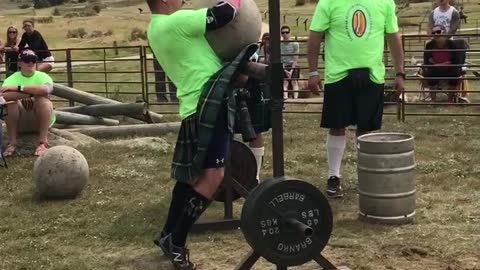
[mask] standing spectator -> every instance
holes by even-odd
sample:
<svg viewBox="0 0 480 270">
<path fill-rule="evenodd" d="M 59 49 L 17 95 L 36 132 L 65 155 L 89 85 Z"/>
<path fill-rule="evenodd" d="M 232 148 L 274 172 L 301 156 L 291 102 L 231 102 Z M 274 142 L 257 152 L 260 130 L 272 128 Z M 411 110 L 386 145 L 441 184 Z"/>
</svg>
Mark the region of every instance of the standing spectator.
<svg viewBox="0 0 480 270">
<path fill-rule="evenodd" d="M 162 68 L 158 62 L 156 58 L 153 59 L 154 62 L 155 78 L 155 85 L 157 100 L 157 102 L 168 102 L 169 100 L 173 102 L 178 102 L 178 100 L 176 96 L 176 87 L 170 79 L 168 78 L 169 81 L 167 83 L 167 77 L 165 76 L 165 72 Z M 168 89 L 169 95 L 167 95 L 167 86 L 168 84 Z M 169 98 L 166 97 L 169 96 Z"/>
<path fill-rule="evenodd" d="M 463 19 L 465 24 L 467 23 L 467 19 L 468 17 L 465 13 L 464 8 L 465 7 L 461 6 L 459 11 L 460 17 L 460 19 Z"/>
<path fill-rule="evenodd" d="M 449 4 L 449 0 L 438 0 L 438 6 L 431 13 L 429 17 L 429 26 L 427 30 L 427 34 L 431 33 L 434 26 L 438 26 L 441 25 L 445 28 L 448 35 L 452 35 L 456 33 L 460 26 L 460 15 L 458 11 L 454 7 Z"/>
<path fill-rule="evenodd" d="M 53 68 L 54 62 L 54 58 L 51 53 L 45 41 L 42 36 L 38 31 L 34 29 L 34 21 L 30 19 L 23 20 L 23 25 L 24 33 L 19 44 L 20 51 L 26 49 L 33 50 L 39 58 L 39 62 L 37 65 L 37 71 L 50 72 Z"/>
<path fill-rule="evenodd" d="M 299 47 L 299 43 L 290 41 L 290 26 L 282 26 L 281 31 L 282 38 L 283 42 L 281 44 L 281 53 L 282 55 L 281 60 L 284 67 L 286 80 L 285 78 L 284 83 L 284 98 L 287 99 L 288 97 L 288 89 L 290 83 L 294 92 L 293 93 L 294 99 L 298 98 L 298 80 L 299 76 L 298 61 Z"/>
<path fill-rule="evenodd" d="M 342 197 L 342 191 L 340 181 L 340 168 L 346 144 L 345 128 L 352 125 L 357 126 L 356 137 L 372 131 L 381 129 L 383 114 L 384 88 L 385 78 L 385 66 L 383 61 L 384 41 L 387 41 L 391 52 L 396 73 L 395 78 L 396 94 L 400 95 L 403 90 L 405 75 L 403 68 L 404 59 L 401 38 L 398 32 L 398 24 L 395 10 L 396 6 L 394 0 L 357 1 L 319 0 L 311 22 L 308 44 L 309 86 L 312 92 L 319 92 L 318 56 L 323 35 L 325 40 L 325 82 L 323 111 L 321 115 L 321 127 L 329 129 L 326 141 L 327 155 L 329 171 L 327 183 L 327 196 L 332 197 Z"/>
<path fill-rule="evenodd" d="M 0 47 L 0 53 L 4 55 L 5 63 L 6 77 L 8 77 L 12 74 L 19 70 L 17 64 L 19 47 L 18 47 L 20 40 L 18 37 L 18 30 L 15 26 L 11 26 L 7 28 L 7 37 L 6 41 L 4 45 Z"/>
</svg>

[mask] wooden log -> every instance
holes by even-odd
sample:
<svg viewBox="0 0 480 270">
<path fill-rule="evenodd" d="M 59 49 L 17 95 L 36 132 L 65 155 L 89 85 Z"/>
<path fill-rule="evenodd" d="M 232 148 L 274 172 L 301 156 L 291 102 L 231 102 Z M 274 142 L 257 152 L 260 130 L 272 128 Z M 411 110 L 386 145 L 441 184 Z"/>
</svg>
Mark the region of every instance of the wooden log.
<svg viewBox="0 0 480 270">
<path fill-rule="evenodd" d="M 87 105 L 106 104 L 121 104 L 121 102 L 103 97 L 86 92 L 82 91 L 69 87 L 60 84 L 54 83 L 53 90 L 52 94 L 56 96 L 77 102 Z M 135 119 L 148 122 L 161 122 L 163 118 L 163 115 L 152 112 L 149 111 L 147 115 L 129 116 Z"/>
<path fill-rule="evenodd" d="M 119 121 L 115 119 L 102 118 L 91 116 L 86 115 L 60 111 L 54 111 L 57 121 L 57 123 L 61 124 L 65 124 L 88 125 L 98 125 L 117 126 L 119 125 Z"/>
<path fill-rule="evenodd" d="M 68 129 L 68 131 L 73 132 L 77 132 L 96 138 L 106 138 L 125 137 L 140 136 L 138 137 L 158 136 L 166 134 L 172 132 L 178 132 L 180 128 L 180 122 L 171 122 L 167 123 L 148 124 L 132 125 L 124 125 L 112 127 L 100 127 L 82 128 Z"/>
<path fill-rule="evenodd" d="M 129 116 L 144 115 L 148 113 L 148 111 L 146 103 L 123 103 L 119 104 L 105 104 L 91 105 L 60 108 L 56 109 L 60 111 L 69 112 L 87 115 L 94 116 L 117 116 L 122 115 Z"/>
</svg>

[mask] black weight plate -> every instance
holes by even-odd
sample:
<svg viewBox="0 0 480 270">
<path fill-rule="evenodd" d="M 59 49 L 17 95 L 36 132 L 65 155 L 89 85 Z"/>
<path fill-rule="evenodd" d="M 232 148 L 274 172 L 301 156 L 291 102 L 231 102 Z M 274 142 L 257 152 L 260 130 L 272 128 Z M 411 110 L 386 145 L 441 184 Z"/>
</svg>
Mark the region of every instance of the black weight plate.
<svg viewBox="0 0 480 270">
<path fill-rule="evenodd" d="M 226 175 L 228 170 L 234 179 L 242 185 L 245 189 L 249 191 L 258 185 L 256 178 L 257 166 L 255 157 L 249 147 L 243 143 L 235 140 L 233 140 L 231 144 L 231 162 L 230 160 L 231 165 L 227 163 L 225 168 L 226 172 Z M 215 199 L 216 201 L 223 202 L 225 201 L 225 193 L 222 185 Z M 232 191 L 232 195 L 233 201 L 241 197 L 241 196 L 234 188 Z"/>
<path fill-rule="evenodd" d="M 241 228 L 246 240 L 253 249 L 259 254 L 272 263 L 285 266 L 294 266 L 303 264 L 310 261 L 322 251 L 327 244 L 331 235 L 333 220 L 332 212 L 328 201 L 318 189 L 309 183 L 287 177 L 282 179 L 275 179 L 264 181 L 250 193 L 242 209 Z M 285 222 L 286 218 L 293 218 L 312 228 L 314 233 L 310 236 L 306 236 Z"/>
</svg>

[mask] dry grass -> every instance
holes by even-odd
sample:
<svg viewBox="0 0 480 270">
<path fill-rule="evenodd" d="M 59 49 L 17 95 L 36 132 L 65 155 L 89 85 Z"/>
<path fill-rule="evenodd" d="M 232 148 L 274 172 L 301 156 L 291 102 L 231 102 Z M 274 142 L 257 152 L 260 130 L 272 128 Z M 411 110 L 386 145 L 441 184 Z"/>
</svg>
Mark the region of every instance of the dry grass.
<svg viewBox="0 0 480 270">
<path fill-rule="evenodd" d="M 80 148 L 90 164 L 91 178 L 88 186 L 80 198 L 72 201 L 39 201 L 34 194 L 32 180 L 33 157 L 17 157 L 10 160 L 11 169 L 1 171 L 0 186 L 0 215 L 2 219 L 0 226 L 0 269 L 171 269 L 150 241 L 164 221 L 173 182 L 168 178 L 172 149 L 145 147 L 133 148 L 119 145 L 103 144 Z M 344 199 L 330 201 L 334 212 L 334 232 L 324 254 L 336 264 L 348 265 L 353 269 L 446 269 L 449 265 L 458 269 L 480 269 L 479 251 L 480 191 L 479 177 L 480 125 L 478 118 L 424 118 L 410 119 L 404 124 L 386 116 L 384 130 L 404 132 L 414 135 L 417 166 L 417 223 L 413 225 L 395 226 L 371 225 L 360 222 L 357 217 L 356 170 L 356 155 L 349 142 L 344 159 L 343 178 L 347 193 Z M 318 115 L 287 115 L 285 129 L 285 173 L 310 182 L 323 191 L 327 174 L 325 151 L 325 132 L 319 129 Z M 192 235 L 189 242 L 194 260 L 202 265 L 202 269 L 232 269 L 249 249 L 240 231 Z M 267 153 L 262 173 L 264 179 L 271 175 L 270 135 L 267 135 Z M 206 217 L 221 217 L 221 205 L 216 204 L 206 213 Z M 263 260 L 253 269 L 272 269 Z M 175 140 L 175 133 L 164 137 L 172 146 Z M 235 213 L 241 210 L 241 200 L 235 203 Z M 314 269 L 310 263 L 297 269 Z M 411 250 L 420 250 L 427 253 L 420 256 Z"/>
</svg>

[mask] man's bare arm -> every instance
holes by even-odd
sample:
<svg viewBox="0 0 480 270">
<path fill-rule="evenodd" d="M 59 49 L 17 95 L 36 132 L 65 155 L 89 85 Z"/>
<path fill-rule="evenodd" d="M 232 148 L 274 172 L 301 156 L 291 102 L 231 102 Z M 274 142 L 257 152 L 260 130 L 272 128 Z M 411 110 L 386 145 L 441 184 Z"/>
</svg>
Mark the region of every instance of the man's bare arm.
<svg viewBox="0 0 480 270">
<path fill-rule="evenodd" d="M 403 51 L 401 38 L 400 34 L 396 33 L 394 34 L 387 34 L 386 37 L 389 49 L 393 59 L 395 71 L 398 73 L 399 72 L 404 72 L 404 55 Z"/>
<path fill-rule="evenodd" d="M 309 37 L 307 45 L 307 56 L 308 60 L 309 72 L 312 72 L 317 71 L 318 67 L 318 56 L 321 42 L 323 38 L 324 33 L 320 32 L 310 31 Z"/>
<path fill-rule="evenodd" d="M 461 22 L 460 16 L 458 12 L 456 11 L 455 10 L 452 14 L 452 20 L 451 18 L 450 28 L 448 32 L 448 34 L 452 35 L 455 34 L 458 29 L 459 29 Z"/>
</svg>

